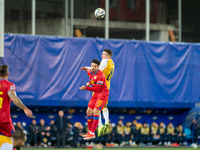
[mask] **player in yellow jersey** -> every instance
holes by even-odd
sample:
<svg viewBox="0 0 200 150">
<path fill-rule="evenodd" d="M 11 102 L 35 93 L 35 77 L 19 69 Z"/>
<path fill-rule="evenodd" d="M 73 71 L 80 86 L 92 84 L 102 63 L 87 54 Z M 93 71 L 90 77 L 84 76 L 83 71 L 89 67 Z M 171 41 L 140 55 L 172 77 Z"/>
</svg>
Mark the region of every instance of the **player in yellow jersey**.
<svg viewBox="0 0 200 150">
<path fill-rule="evenodd" d="M 112 59 L 111 58 L 113 53 L 112 52 L 110 49 L 104 49 L 103 53 L 102 54 L 102 59 L 101 63 L 99 67 L 104 74 L 106 79 L 106 84 L 108 88 L 109 90 L 110 88 L 110 82 L 114 72 L 115 66 L 115 65 Z M 104 107 L 102 111 L 103 113 L 103 115 L 105 119 L 105 126 L 102 125 L 101 117 L 101 113 L 99 116 L 99 122 L 98 127 L 99 125 L 98 132 L 98 136 L 100 136 L 102 134 L 106 134 L 108 132 L 109 124 L 109 112 L 107 107 L 108 101 L 107 102 Z M 90 68 L 88 67 L 82 67 L 79 69 L 84 70 L 86 70 Z"/>
<path fill-rule="evenodd" d="M 11 137 L 3 136 L 5 135 L 0 135 L 0 150 L 13 150 L 13 148 L 17 148 L 15 149 L 20 150 L 21 147 L 24 146 L 25 143 L 27 139 L 26 134 L 25 136 L 24 132 L 17 130 Z"/>
</svg>

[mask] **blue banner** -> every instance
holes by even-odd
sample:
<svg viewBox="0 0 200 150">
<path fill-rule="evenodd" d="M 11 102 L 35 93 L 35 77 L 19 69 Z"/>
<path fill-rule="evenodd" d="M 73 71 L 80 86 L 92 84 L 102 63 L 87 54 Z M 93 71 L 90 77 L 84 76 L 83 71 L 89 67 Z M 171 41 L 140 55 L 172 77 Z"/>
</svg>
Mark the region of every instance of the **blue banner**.
<svg viewBox="0 0 200 150">
<path fill-rule="evenodd" d="M 18 96 L 22 99 L 24 103 L 29 105 L 60 106 L 86 106 L 92 94 L 90 91 L 80 91 L 79 87 L 85 84 L 89 79 L 86 73 L 80 70 L 80 67 L 85 65 L 90 66 L 91 60 L 96 59 L 101 60 L 101 54 L 104 48 L 110 48 L 113 52 L 112 58 L 115 63 L 115 71 L 111 80 L 109 107 L 165 107 L 189 108 L 193 107 L 195 102 L 200 102 L 200 44 L 178 43 L 171 43 L 151 42 L 124 40 L 106 40 L 102 39 L 74 38 L 38 36 L 16 35 L 11 35 L 5 34 L 5 57 L 1 59 L 1 64 L 8 64 L 10 72 L 9 80 L 15 83 Z"/>
</svg>

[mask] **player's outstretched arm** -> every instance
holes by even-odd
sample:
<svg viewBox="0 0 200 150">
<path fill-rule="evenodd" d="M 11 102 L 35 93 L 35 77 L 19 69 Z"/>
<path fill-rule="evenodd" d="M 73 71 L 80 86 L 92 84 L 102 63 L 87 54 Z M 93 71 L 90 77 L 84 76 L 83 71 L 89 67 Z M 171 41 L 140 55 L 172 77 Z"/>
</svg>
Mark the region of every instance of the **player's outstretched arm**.
<svg viewBox="0 0 200 150">
<path fill-rule="evenodd" d="M 15 91 L 9 91 L 8 94 L 9 97 L 13 102 L 16 106 L 23 110 L 27 117 L 32 117 L 33 114 L 31 110 L 26 107 L 22 102 L 16 95 Z"/>
<path fill-rule="evenodd" d="M 90 67 L 84 66 L 85 67 L 80 67 L 80 70 L 87 71 L 91 68 Z"/>
</svg>

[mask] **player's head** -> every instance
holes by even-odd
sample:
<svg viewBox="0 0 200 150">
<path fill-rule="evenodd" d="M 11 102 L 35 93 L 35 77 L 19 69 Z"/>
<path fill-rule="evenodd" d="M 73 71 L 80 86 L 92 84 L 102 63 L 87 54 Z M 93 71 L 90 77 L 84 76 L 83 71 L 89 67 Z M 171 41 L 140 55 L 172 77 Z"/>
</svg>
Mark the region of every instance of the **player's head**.
<svg viewBox="0 0 200 150">
<path fill-rule="evenodd" d="M 27 138 L 24 132 L 22 131 L 16 130 L 18 131 L 14 131 L 16 132 L 12 135 L 13 143 L 13 147 L 18 149 L 23 146 L 24 146 L 25 142 L 26 142 Z"/>
<path fill-rule="evenodd" d="M 103 53 L 102 54 L 102 59 L 110 59 L 111 58 L 113 54 L 111 50 L 109 49 L 104 49 Z"/>
<path fill-rule="evenodd" d="M 91 63 L 91 72 L 95 73 L 95 71 L 96 73 L 98 69 L 100 64 L 100 61 L 96 59 L 93 59 Z"/>
<path fill-rule="evenodd" d="M 8 66 L 6 65 L 1 65 L 0 68 L 0 77 L 3 78 L 8 78 L 9 74 Z"/>
</svg>

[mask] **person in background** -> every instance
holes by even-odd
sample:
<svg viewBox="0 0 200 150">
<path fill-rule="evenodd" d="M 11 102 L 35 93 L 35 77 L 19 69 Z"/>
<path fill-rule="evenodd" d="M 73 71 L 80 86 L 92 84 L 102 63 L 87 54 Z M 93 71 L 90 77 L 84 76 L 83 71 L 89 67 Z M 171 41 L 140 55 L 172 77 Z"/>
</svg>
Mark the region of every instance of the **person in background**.
<svg viewBox="0 0 200 150">
<path fill-rule="evenodd" d="M 194 143 L 195 141 L 198 146 L 198 138 L 200 135 L 200 123 L 199 125 L 195 118 L 192 120 L 191 128 L 190 126 L 192 136 L 194 136 L 194 141 L 195 139 Z"/>
<path fill-rule="evenodd" d="M 30 146 L 31 141 L 33 140 L 34 144 L 34 146 L 37 146 L 37 134 L 39 133 L 38 130 L 38 126 L 36 125 L 36 121 L 37 120 L 33 119 L 31 124 L 29 126 L 29 131 L 28 129 L 29 133 L 30 137 L 29 135 L 27 146 Z"/>
<path fill-rule="evenodd" d="M 149 135 L 150 130 L 149 127 L 148 127 L 146 122 L 143 122 L 143 126 L 141 127 L 140 127 L 139 131 L 140 143 L 139 144 L 143 146 L 147 143 L 149 143 L 149 137 L 148 139 Z"/>
<path fill-rule="evenodd" d="M 131 127 L 132 123 L 129 121 L 127 121 L 124 127 L 125 139 L 127 146 L 129 143 L 130 145 L 132 141 L 131 140 Z"/>
<path fill-rule="evenodd" d="M 130 145 L 133 146 L 138 146 L 136 145 L 136 141 L 138 141 L 139 140 L 138 135 L 137 122 L 137 121 L 135 118 L 132 122 L 131 129 L 131 137 L 130 135 L 131 139 Z"/>
<path fill-rule="evenodd" d="M 119 146 L 124 146 L 125 144 L 124 138 L 125 136 L 124 129 L 124 125 L 122 120 L 120 119 L 119 118 L 117 125 L 115 127 L 114 131 L 115 141 L 119 144 L 121 145 Z"/>
<path fill-rule="evenodd" d="M 170 145 L 175 142 L 175 131 L 174 127 L 172 123 L 169 123 L 166 128 L 166 132 L 165 130 L 166 134 L 166 135 L 168 142 L 165 144 Z"/>
<path fill-rule="evenodd" d="M 59 116 L 56 118 L 55 124 L 57 128 L 57 147 L 60 148 L 60 143 L 62 140 L 62 148 L 66 147 L 65 146 L 66 131 L 67 127 L 67 122 L 71 124 L 73 124 L 67 119 L 68 118 L 64 116 L 64 113 L 61 109 L 58 113 Z"/>
<path fill-rule="evenodd" d="M 166 146 L 165 137 L 165 125 L 162 121 L 161 123 L 160 121 L 157 134 L 159 137 L 159 143 L 157 144 L 161 145 L 164 144 L 164 141 Z"/>
<path fill-rule="evenodd" d="M 176 141 L 179 145 L 187 145 L 186 139 L 186 135 L 187 134 L 183 133 L 183 127 L 180 123 L 175 129 Z"/>
<path fill-rule="evenodd" d="M 24 129 L 22 126 L 20 121 L 18 121 L 15 127 L 15 130 L 23 131 Z"/>
<path fill-rule="evenodd" d="M 56 121 L 52 120 L 50 122 L 50 130 L 51 136 L 51 140 L 52 144 L 56 139 L 57 133 L 57 128 L 55 124 L 55 122 Z"/>
<path fill-rule="evenodd" d="M 41 118 L 40 123 L 38 127 L 39 134 L 38 132 L 39 138 L 39 143 L 40 141 L 39 146 L 41 144 L 43 146 L 47 146 L 45 144 L 47 143 L 50 147 L 51 143 L 50 130 L 50 127 L 46 125 L 45 126 L 45 122 L 43 118 L 42 120 Z"/>
<path fill-rule="evenodd" d="M 149 144 L 152 145 L 153 141 L 158 141 L 160 137 L 157 133 L 158 133 L 158 126 L 156 122 L 152 122 L 151 126 L 150 127 L 150 136 L 151 140 Z"/>
</svg>

